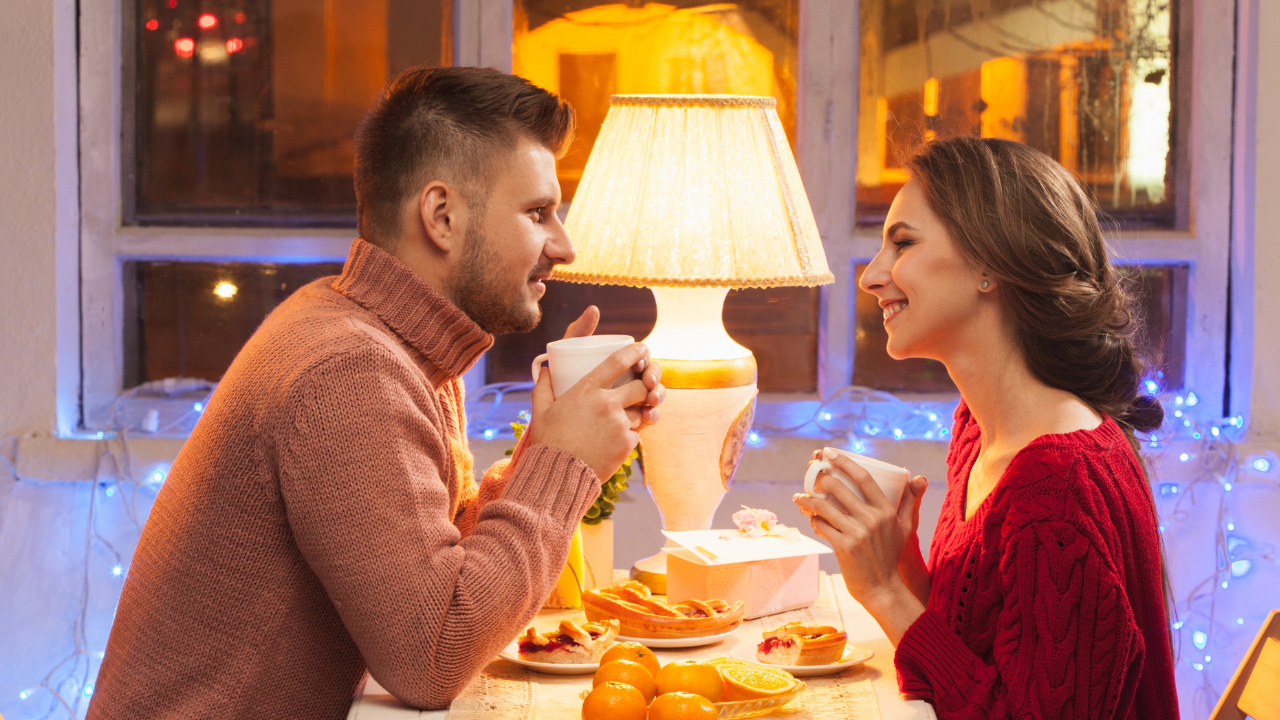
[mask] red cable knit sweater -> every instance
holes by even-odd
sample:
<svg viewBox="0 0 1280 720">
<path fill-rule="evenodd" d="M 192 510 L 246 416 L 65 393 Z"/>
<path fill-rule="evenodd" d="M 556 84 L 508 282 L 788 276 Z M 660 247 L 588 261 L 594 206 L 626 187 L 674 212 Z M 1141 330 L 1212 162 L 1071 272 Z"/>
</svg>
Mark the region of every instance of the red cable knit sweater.
<svg viewBox="0 0 1280 720">
<path fill-rule="evenodd" d="M 129 569 L 88 715 L 90 719 L 342 719 L 366 669 L 395 696 L 416 707 L 443 708 L 534 616 L 563 568 L 573 531 L 600 490 L 593 470 L 571 455 L 544 445 L 522 445 L 509 468 L 477 492 L 466 445 L 460 378 L 493 338 L 392 256 L 357 238 L 341 276 L 316 281 L 299 290 L 269 316 L 232 363 L 156 499 Z"/>
<path fill-rule="evenodd" d="M 1179 716 L 1160 568 L 1157 524 L 1149 487 L 1122 430 L 1109 417 L 1096 429 L 1039 437 L 1016 455 L 992 493 L 968 520 L 963 517 L 968 476 L 980 448 L 980 429 L 963 403 L 958 408 L 948 460 L 948 490 L 930 551 L 931 593 L 926 611 L 906 631 L 896 651 L 895 663 L 902 691 L 930 700 L 942 720 L 969 718 L 1175 719 Z"/>
</svg>

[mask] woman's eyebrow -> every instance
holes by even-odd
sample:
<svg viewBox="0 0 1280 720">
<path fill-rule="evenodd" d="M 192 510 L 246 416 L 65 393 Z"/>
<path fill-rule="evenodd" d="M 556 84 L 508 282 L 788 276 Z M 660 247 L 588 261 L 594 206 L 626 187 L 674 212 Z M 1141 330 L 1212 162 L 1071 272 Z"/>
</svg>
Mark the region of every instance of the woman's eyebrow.
<svg viewBox="0 0 1280 720">
<path fill-rule="evenodd" d="M 890 226 L 885 230 L 884 237 L 888 239 L 892 238 L 896 233 L 903 229 L 910 230 L 915 230 L 917 229 L 905 222 L 900 221 Z"/>
</svg>

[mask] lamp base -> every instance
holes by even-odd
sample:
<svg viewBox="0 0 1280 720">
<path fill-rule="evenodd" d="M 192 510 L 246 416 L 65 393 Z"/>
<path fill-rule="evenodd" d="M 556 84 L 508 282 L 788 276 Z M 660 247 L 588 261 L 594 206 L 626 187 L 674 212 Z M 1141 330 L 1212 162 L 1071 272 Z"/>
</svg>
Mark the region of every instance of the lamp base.
<svg viewBox="0 0 1280 720">
<path fill-rule="evenodd" d="M 630 571 L 630 578 L 647 586 L 654 595 L 665 595 L 667 591 L 667 557 L 665 552 L 659 551 L 657 554 L 637 561 Z"/>
</svg>

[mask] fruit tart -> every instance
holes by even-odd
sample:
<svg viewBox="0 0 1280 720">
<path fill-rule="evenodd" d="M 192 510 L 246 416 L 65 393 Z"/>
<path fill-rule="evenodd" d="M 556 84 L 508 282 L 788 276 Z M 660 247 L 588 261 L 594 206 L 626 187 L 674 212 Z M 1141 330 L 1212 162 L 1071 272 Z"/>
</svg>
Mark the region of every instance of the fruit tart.
<svg viewBox="0 0 1280 720">
<path fill-rule="evenodd" d="M 605 588 L 589 590 L 583 594 L 583 607 L 589 620 L 618 619 L 621 623 L 621 634 L 628 637 L 645 638 L 677 638 L 702 637 L 730 632 L 740 626 L 744 612 L 743 602 L 732 604 L 720 599 L 702 600 L 690 599 L 671 604 L 655 599 L 647 586 L 635 581 L 625 581 Z"/>
<path fill-rule="evenodd" d="M 762 662 L 775 665 L 800 666 L 823 665 L 837 663 L 843 655 L 848 635 L 830 626 L 807 626 L 793 621 L 774 630 L 763 633 L 763 641 L 757 646 L 756 657 Z"/>
<path fill-rule="evenodd" d="M 580 664 L 597 663 L 619 633 L 620 624 L 616 619 L 603 622 L 590 622 L 581 625 L 569 620 L 563 620 L 556 631 L 541 634 L 531 627 L 519 638 L 518 657 L 522 660 L 534 662 L 565 664 Z"/>
</svg>

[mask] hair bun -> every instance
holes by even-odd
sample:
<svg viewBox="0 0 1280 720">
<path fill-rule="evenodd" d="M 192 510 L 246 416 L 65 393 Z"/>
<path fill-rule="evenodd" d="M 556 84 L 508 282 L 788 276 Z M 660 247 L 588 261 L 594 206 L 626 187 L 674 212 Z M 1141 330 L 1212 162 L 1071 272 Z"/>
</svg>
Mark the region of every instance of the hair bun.
<svg viewBox="0 0 1280 720">
<path fill-rule="evenodd" d="M 1151 432 L 1161 427 L 1164 419 L 1164 410 L 1158 398 L 1148 395 L 1139 395 L 1135 399 L 1123 420 L 1137 431 Z"/>
</svg>

